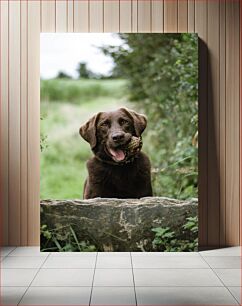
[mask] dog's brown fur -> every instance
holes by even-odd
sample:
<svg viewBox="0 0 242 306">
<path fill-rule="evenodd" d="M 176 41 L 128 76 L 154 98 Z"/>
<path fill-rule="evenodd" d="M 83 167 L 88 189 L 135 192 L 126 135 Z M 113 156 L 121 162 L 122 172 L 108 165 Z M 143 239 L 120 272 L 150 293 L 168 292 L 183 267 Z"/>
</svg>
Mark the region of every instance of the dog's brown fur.
<svg viewBox="0 0 242 306">
<path fill-rule="evenodd" d="M 140 137 L 146 126 L 147 122 L 144 116 L 136 113 L 125 108 L 121 108 L 112 112 L 103 112 L 99 113 L 93 117 L 84 125 L 80 129 L 80 134 L 85 140 L 89 142 L 94 155 L 87 163 L 87 167 L 89 175 L 85 183 L 83 198 L 88 199 L 97 197 L 108 198 L 139 198 L 147 196 L 152 196 L 151 178 L 150 169 L 151 168 L 149 158 L 143 152 L 139 152 L 133 159 L 127 162 L 118 161 L 110 154 L 110 150 L 118 150 L 119 147 L 128 143 L 132 136 Z M 119 138 L 115 139 L 117 135 Z"/>
</svg>

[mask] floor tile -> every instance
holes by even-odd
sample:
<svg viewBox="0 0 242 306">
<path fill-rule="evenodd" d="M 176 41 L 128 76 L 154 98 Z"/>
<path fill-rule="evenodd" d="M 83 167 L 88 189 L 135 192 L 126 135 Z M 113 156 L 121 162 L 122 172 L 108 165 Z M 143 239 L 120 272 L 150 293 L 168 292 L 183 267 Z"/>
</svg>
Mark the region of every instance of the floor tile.
<svg viewBox="0 0 242 306">
<path fill-rule="evenodd" d="M 241 270 L 239 269 L 214 269 L 214 270 L 218 276 L 222 281 L 225 285 L 226 286 L 240 286 L 241 284 Z"/>
<path fill-rule="evenodd" d="M 1 285 L 4 286 L 21 286 L 26 287 L 24 286 L 29 286 L 31 282 L 37 273 L 38 269 L 1 269 Z"/>
<path fill-rule="evenodd" d="M 96 259 L 97 253 L 98 252 L 50 252 L 49 255 L 50 253 L 49 257 L 77 257 L 81 258 L 86 257 L 95 257 Z"/>
<path fill-rule="evenodd" d="M 1 292 L 0 294 L 1 296 L 1 301 L 2 305 L 18 305 L 27 288 L 28 287 L 2 287 L 0 288 Z"/>
<path fill-rule="evenodd" d="M 24 257 L 20 256 L 16 257 L 13 257 L 9 256 L 5 258 L 1 265 L 2 268 L 40 268 L 46 258 L 42 256 L 40 257 L 37 256 L 33 257 L 28 256 Z"/>
<path fill-rule="evenodd" d="M 92 284 L 94 269 L 41 269 L 34 280 L 31 286 L 64 286 L 68 287 L 69 286 L 91 286 Z"/>
<path fill-rule="evenodd" d="M 47 257 L 49 253 L 47 252 L 40 252 L 40 247 L 17 247 L 16 249 L 9 254 L 9 256 L 40 256 Z"/>
<path fill-rule="evenodd" d="M 24 296 L 20 304 L 21 305 L 89 305 L 90 295 L 91 291 L 91 287 L 50 287 L 30 287 Z"/>
<path fill-rule="evenodd" d="M 10 253 L 17 247 L 0 247 L 0 256 L 3 256 L 1 257 L 9 255 L 9 253 Z"/>
<path fill-rule="evenodd" d="M 89 268 L 94 268 L 96 259 L 95 257 L 72 257 L 68 256 L 66 257 L 48 257 L 43 266 L 43 268 Z"/>
<path fill-rule="evenodd" d="M 210 250 L 204 251 L 199 251 L 200 255 L 205 256 L 240 256 L 241 254 L 241 247 L 239 246 L 237 247 L 232 247 L 217 249 Z"/>
<path fill-rule="evenodd" d="M 134 269 L 135 268 L 209 268 L 209 266 L 200 256 L 196 257 L 191 257 L 171 256 L 172 257 L 164 256 L 163 257 L 157 256 L 149 256 L 145 257 L 141 256 L 132 256 L 132 261 Z"/>
<path fill-rule="evenodd" d="M 156 256 L 163 257 L 168 257 L 177 256 L 184 257 L 182 256 L 189 257 L 187 256 L 195 257 L 193 256 L 200 257 L 199 252 L 131 252 L 131 256 L 140 256 L 147 257 L 151 256 L 152 257 Z"/>
<path fill-rule="evenodd" d="M 229 290 L 236 299 L 239 304 L 241 304 L 242 300 L 241 302 L 241 292 L 242 288 L 240 287 L 228 287 Z"/>
<path fill-rule="evenodd" d="M 93 287 L 91 303 L 91 305 L 136 305 L 134 289 L 134 287 Z"/>
<path fill-rule="evenodd" d="M 221 282 L 211 269 L 207 269 L 134 269 L 134 277 L 136 286 L 223 286 Z"/>
<path fill-rule="evenodd" d="M 121 286 L 119 287 L 126 286 L 133 286 L 133 282 L 132 269 L 96 269 L 95 271 L 94 282 L 93 286 Z"/>
<path fill-rule="evenodd" d="M 108 257 L 110 256 L 106 256 L 102 257 L 98 257 L 97 259 L 96 268 L 132 268 L 131 263 L 131 258 L 129 257 L 124 256 L 118 257 L 119 256 L 114 256 Z"/>
<path fill-rule="evenodd" d="M 208 263 L 210 267 L 215 268 L 236 268 L 240 269 L 241 265 L 241 257 L 239 256 L 203 256 L 204 260 Z"/>
<path fill-rule="evenodd" d="M 136 288 L 137 304 L 140 305 L 189 305 L 237 305 L 237 302 L 225 287 L 192 287 L 194 288 L 186 287 L 138 287 Z"/>
<path fill-rule="evenodd" d="M 123 256 L 121 257 L 130 257 L 130 252 L 98 252 L 98 257 L 106 257 L 104 256 L 111 257 L 115 257 L 115 256 L 119 257 Z"/>
</svg>

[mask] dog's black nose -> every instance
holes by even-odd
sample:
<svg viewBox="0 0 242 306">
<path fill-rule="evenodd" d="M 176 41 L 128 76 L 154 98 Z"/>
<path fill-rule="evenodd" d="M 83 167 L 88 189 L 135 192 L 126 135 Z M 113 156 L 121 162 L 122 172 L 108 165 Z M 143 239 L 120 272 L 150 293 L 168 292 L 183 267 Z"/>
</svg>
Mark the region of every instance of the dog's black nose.
<svg viewBox="0 0 242 306">
<path fill-rule="evenodd" d="M 120 132 L 118 133 L 116 133 L 112 134 L 112 137 L 113 141 L 117 142 L 118 141 L 123 140 L 124 136 L 124 133 Z"/>
</svg>

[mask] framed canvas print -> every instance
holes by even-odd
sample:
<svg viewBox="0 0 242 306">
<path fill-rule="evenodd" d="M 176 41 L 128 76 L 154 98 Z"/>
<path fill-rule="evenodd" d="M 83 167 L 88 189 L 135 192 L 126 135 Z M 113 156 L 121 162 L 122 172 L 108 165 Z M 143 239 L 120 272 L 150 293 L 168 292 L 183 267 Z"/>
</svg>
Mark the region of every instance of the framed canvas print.
<svg viewBox="0 0 242 306">
<path fill-rule="evenodd" d="M 41 80 L 41 144 L 41 226 L 40 230 L 42 251 L 65 252 L 163 252 L 196 251 L 198 242 L 198 69 L 198 38 L 196 34 L 149 34 L 85 33 L 79 34 L 41 33 Z"/>
</svg>

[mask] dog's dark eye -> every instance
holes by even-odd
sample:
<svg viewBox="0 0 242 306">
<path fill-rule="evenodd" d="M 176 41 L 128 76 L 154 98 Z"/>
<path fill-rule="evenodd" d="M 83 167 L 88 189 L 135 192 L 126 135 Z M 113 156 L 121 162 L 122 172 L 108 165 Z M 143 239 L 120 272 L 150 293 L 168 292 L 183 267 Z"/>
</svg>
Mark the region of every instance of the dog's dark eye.
<svg viewBox="0 0 242 306">
<path fill-rule="evenodd" d="M 128 121 L 124 119 L 120 119 L 119 121 L 120 125 L 128 124 L 129 122 Z"/>
<path fill-rule="evenodd" d="M 102 127 L 108 127 L 109 125 L 109 121 L 106 120 L 106 121 L 101 122 L 100 125 Z"/>
</svg>

